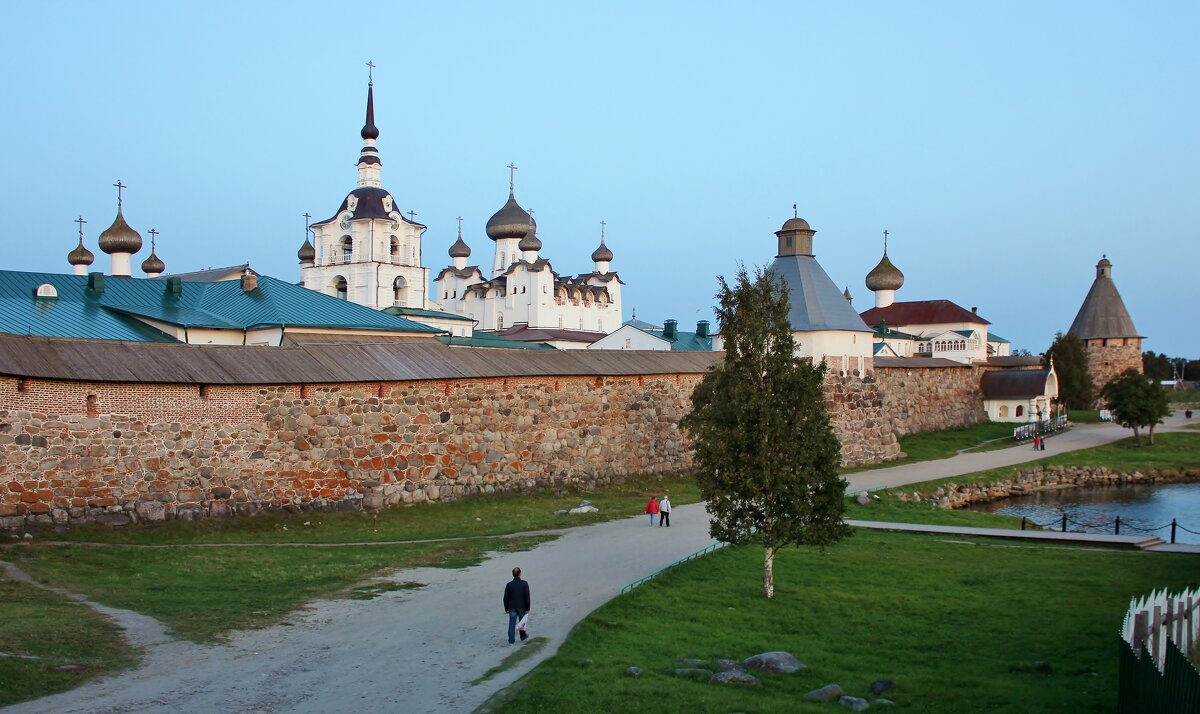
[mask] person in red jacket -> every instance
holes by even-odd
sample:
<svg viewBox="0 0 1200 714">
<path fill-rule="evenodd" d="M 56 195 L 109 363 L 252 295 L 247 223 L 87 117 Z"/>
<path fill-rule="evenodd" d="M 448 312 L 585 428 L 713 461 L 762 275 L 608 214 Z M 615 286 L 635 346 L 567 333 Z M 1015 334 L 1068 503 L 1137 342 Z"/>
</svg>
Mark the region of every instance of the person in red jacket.
<svg viewBox="0 0 1200 714">
<path fill-rule="evenodd" d="M 653 527 L 655 523 L 655 517 L 660 511 L 658 502 L 654 496 L 651 496 L 645 509 L 645 513 L 649 514 L 650 526 Z"/>
</svg>

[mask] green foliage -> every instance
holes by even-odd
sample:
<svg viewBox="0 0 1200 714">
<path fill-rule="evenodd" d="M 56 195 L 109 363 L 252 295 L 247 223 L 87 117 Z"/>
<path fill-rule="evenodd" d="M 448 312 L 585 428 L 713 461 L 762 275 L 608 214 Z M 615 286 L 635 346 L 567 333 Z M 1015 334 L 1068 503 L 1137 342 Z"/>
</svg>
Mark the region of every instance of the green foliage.
<svg viewBox="0 0 1200 714">
<path fill-rule="evenodd" d="M 886 677 L 897 684 L 886 696 L 896 707 L 872 706 L 869 711 L 956 712 L 1111 712 L 1118 688 L 1116 634 L 1131 597 L 1164 587 L 1173 590 L 1200 583 L 1194 556 L 1034 545 L 1019 547 L 982 539 L 864 531 L 821 552 L 811 549 L 781 550 L 777 597 L 761 598 L 751 579 L 763 557 L 761 547 L 727 548 L 684 566 L 678 571 L 604 605 L 574 628 L 557 653 L 524 678 L 524 686 L 499 711 L 525 713 L 598 711 L 613 714 L 659 711 L 728 713 L 843 712 L 836 703 L 803 702 L 803 693 L 835 681 L 851 695 L 864 696 L 871 681 Z M 792 652 L 809 667 L 792 674 L 762 674 L 763 687 L 742 689 L 675 677 L 677 658 L 734 659 L 776 649 Z M 1039 660 L 1050 663 L 1050 674 L 1023 672 Z M 630 665 L 643 669 L 638 679 L 624 675 Z M 586 670 L 576 664 L 583 657 L 594 661 Z"/>
<path fill-rule="evenodd" d="M 1058 380 L 1060 402 L 1064 404 L 1070 409 L 1086 409 L 1092 407 L 1095 401 L 1095 389 L 1090 370 L 1088 356 L 1084 342 L 1073 335 L 1059 332 L 1043 357 L 1043 363 L 1047 368 L 1053 360 Z"/>
<path fill-rule="evenodd" d="M 824 405 L 823 378 L 826 366 L 797 358 L 789 320 L 787 290 L 774 274 L 758 270 L 752 280 L 742 268 L 732 288 L 722 277 L 718 294 L 717 318 L 725 343 L 725 360 L 692 392 L 693 411 L 681 422 L 694 441 L 696 479 L 713 519 L 710 530 L 714 538 L 731 543 L 761 542 L 767 550 L 763 586 L 770 597 L 771 557 L 779 547 L 795 544 L 830 545 L 849 533 L 843 522 L 845 481 L 838 476 L 840 449 Z"/>
<path fill-rule="evenodd" d="M 1143 373 L 1149 378 L 1159 380 L 1170 380 L 1175 378 L 1175 369 L 1171 359 L 1165 354 L 1157 354 L 1152 351 L 1147 351 L 1143 353 L 1142 361 L 1143 363 Z"/>
<path fill-rule="evenodd" d="M 1111 411 L 1116 421 L 1125 427 L 1133 429 L 1135 442 L 1140 445 L 1140 429 L 1144 427 L 1148 428 L 1150 445 L 1154 443 L 1153 428 L 1171 413 L 1167 392 L 1157 380 L 1151 380 L 1134 369 L 1130 368 L 1104 386 L 1101 393 L 1107 409 Z"/>
</svg>

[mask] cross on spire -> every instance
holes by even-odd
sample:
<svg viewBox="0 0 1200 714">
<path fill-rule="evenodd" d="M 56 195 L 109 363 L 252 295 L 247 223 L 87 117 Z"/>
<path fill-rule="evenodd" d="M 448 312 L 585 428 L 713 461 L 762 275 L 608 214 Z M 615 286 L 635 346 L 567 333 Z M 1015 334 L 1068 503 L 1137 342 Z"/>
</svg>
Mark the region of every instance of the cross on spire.
<svg viewBox="0 0 1200 714">
<path fill-rule="evenodd" d="M 306 226 L 306 237 L 310 226 L 311 214 L 307 212 L 302 216 L 305 218 Z"/>
<path fill-rule="evenodd" d="M 506 167 L 510 169 L 510 193 L 514 192 L 515 178 L 515 172 L 518 168 L 513 162 L 509 162 L 511 163 Z"/>
<path fill-rule="evenodd" d="M 407 214 L 409 217 L 410 222 L 415 222 L 415 216 L 418 215 L 415 211 L 410 210 Z"/>
<path fill-rule="evenodd" d="M 797 204 L 795 203 L 793 204 L 794 218 L 798 218 L 798 211 Z"/>
<path fill-rule="evenodd" d="M 117 183 L 113 184 L 113 186 L 118 188 L 118 205 L 119 211 L 122 207 L 122 192 L 127 186 L 122 183 L 119 178 Z"/>
<path fill-rule="evenodd" d="M 458 237 L 461 238 L 462 234 L 462 224 L 463 218 L 459 215 L 456 219 L 458 226 Z"/>
<path fill-rule="evenodd" d="M 83 241 L 83 226 L 86 222 L 81 215 L 73 222 L 79 223 L 79 235 L 80 245 Z"/>
<path fill-rule="evenodd" d="M 155 229 L 151 227 L 148 232 L 151 237 L 152 241 L 152 253 L 156 252 L 155 251 L 156 243 L 156 237 L 159 232 Z"/>
<path fill-rule="evenodd" d="M 603 243 L 605 236 L 605 231 L 606 221 L 602 220 L 600 221 L 601 231 L 601 237 Z"/>
<path fill-rule="evenodd" d="M 373 70 L 376 65 L 370 59 L 366 64 L 369 69 L 369 85 L 373 85 Z"/>
<path fill-rule="evenodd" d="M 884 242 L 884 255 L 886 258 L 887 252 L 887 244 L 889 232 L 886 228 L 883 232 Z"/>
</svg>

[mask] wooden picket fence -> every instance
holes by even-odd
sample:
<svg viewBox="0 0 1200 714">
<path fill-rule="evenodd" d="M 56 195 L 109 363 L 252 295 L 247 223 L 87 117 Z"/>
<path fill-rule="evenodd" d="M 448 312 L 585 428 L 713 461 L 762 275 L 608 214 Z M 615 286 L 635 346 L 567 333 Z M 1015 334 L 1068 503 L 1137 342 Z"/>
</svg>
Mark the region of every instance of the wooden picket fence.
<svg viewBox="0 0 1200 714">
<path fill-rule="evenodd" d="M 1200 672 L 1189 659 L 1200 647 L 1200 589 L 1188 589 L 1172 596 L 1165 589 L 1141 598 L 1133 598 L 1123 623 L 1119 679 L 1118 712 L 1189 712 L 1200 711 Z"/>
</svg>

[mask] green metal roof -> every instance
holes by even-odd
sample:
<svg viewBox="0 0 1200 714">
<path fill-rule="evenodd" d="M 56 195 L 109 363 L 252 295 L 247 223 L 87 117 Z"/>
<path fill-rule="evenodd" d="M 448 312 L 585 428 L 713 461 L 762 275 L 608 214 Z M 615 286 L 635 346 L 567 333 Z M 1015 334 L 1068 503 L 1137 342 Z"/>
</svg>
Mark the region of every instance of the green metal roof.
<svg viewBox="0 0 1200 714">
<path fill-rule="evenodd" d="M 442 334 L 437 337 L 443 344 L 454 346 L 462 346 L 492 348 L 550 350 L 558 349 L 548 344 L 539 342 L 526 342 L 489 335 L 477 335 L 470 337 L 453 336 Z"/>
<path fill-rule="evenodd" d="M 971 330 L 954 330 L 953 332 L 965 337 L 970 338 L 977 331 Z"/>
<path fill-rule="evenodd" d="M 647 333 L 671 342 L 671 351 L 712 351 L 712 336 L 702 337 L 693 332 L 676 331 L 676 339 L 672 341 L 665 337 L 661 328 L 651 329 L 638 328 Z"/>
<path fill-rule="evenodd" d="M 303 288 L 268 276 L 258 277 L 258 288 L 246 293 L 240 280 L 213 282 L 182 282 L 180 295 L 171 294 L 171 281 L 104 276 L 103 291 L 87 290 L 88 276 L 0 271 L 0 300 L 4 307 L 0 320 L 0 331 L 18 334 L 137 341 L 175 341 L 169 337 L 137 320 L 136 316 L 178 326 L 229 329 L 245 329 L 270 326 L 311 327 L 424 333 L 438 333 L 438 329 Z M 51 283 L 59 293 L 58 299 L 32 299 L 38 284 Z"/>
<path fill-rule="evenodd" d="M 388 314 L 405 317 L 421 317 L 452 320 L 473 321 L 473 318 L 448 312 L 408 307 L 398 307 L 394 306 L 385 308 L 382 311 Z"/>
<path fill-rule="evenodd" d="M 1005 343 L 1009 343 L 1009 340 L 989 331 L 988 342 Z"/>
</svg>

